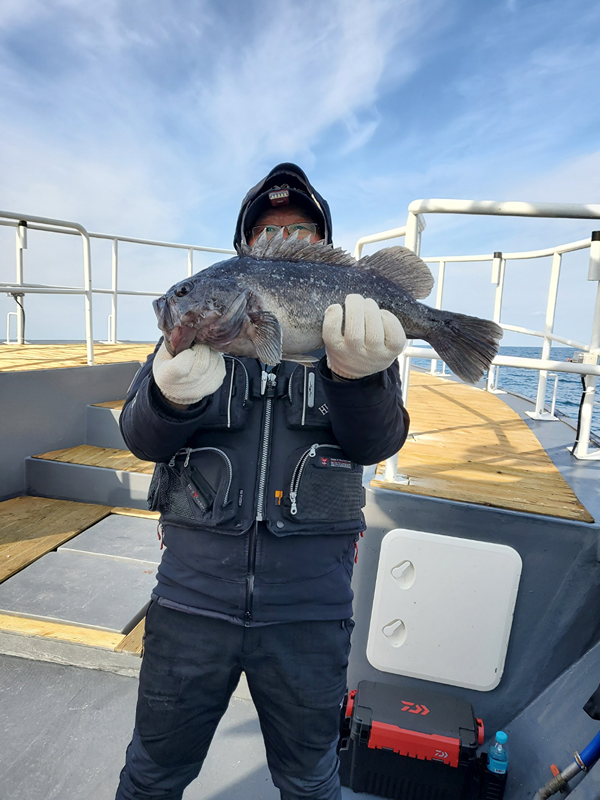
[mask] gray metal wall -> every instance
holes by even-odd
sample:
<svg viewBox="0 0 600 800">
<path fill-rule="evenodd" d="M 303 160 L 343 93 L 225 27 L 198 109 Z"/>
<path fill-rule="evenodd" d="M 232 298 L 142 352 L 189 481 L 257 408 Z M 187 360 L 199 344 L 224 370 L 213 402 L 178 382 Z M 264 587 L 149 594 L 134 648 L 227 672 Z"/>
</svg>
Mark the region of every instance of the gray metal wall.
<svg viewBox="0 0 600 800">
<path fill-rule="evenodd" d="M 368 487 L 366 513 L 368 528 L 360 542 L 353 583 L 356 628 L 353 635 L 348 684 L 352 689 L 363 679 L 416 688 L 420 686 L 470 701 L 478 717 L 483 717 L 489 732 L 501 728 L 585 652 L 600 638 L 600 565 L 598 561 L 599 525 L 519 513 Z M 366 648 L 381 542 L 386 533 L 398 527 L 508 545 L 516 549 L 524 562 L 504 673 L 499 686 L 491 692 L 482 692 L 381 672 L 367 662 Z M 453 625 L 465 624 L 465 619 L 448 622 Z M 473 651 L 472 658 L 477 659 L 478 653 Z"/>
<path fill-rule="evenodd" d="M 85 440 L 86 408 L 88 404 L 122 399 L 140 365 L 136 362 L 119 364 L 47 370 L 0 373 L 0 500 L 25 493 L 25 467 L 24 460 L 27 456 L 83 444 Z"/>
</svg>

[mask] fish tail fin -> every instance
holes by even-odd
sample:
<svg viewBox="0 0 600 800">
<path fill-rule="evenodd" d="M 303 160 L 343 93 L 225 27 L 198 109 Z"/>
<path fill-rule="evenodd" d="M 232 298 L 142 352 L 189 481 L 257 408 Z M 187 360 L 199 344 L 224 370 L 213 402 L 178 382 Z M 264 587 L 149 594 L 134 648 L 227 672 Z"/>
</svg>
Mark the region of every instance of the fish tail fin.
<svg viewBox="0 0 600 800">
<path fill-rule="evenodd" d="M 472 383 L 478 382 L 489 367 L 499 348 L 499 342 L 503 335 L 503 329 L 498 325 L 491 321 L 457 313 L 439 312 L 441 316 L 440 322 L 428 338 L 433 347 L 454 373 L 465 382 Z"/>
</svg>

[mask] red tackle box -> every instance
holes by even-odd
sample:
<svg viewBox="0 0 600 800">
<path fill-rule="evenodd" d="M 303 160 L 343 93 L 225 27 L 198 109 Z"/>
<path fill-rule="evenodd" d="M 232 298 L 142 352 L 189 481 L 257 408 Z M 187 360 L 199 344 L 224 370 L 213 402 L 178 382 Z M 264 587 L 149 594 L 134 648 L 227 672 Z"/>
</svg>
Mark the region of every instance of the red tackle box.
<svg viewBox="0 0 600 800">
<path fill-rule="evenodd" d="M 475 717 L 471 705 L 464 701 L 432 691 L 361 680 L 356 691 L 350 692 L 343 715 L 339 754 L 341 783 L 355 791 L 401 800 L 424 798 L 428 800 L 470 800 L 478 795 L 478 772 L 477 749 L 483 742 L 483 723 Z"/>
</svg>

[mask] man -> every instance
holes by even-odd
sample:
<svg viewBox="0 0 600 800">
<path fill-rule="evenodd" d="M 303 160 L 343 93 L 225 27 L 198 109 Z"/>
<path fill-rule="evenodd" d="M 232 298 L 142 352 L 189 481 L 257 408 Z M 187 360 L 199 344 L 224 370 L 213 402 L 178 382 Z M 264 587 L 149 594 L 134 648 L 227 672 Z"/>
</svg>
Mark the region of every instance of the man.
<svg viewBox="0 0 600 800">
<path fill-rule="evenodd" d="M 284 800 L 340 800 L 337 746 L 340 707 L 345 690 L 352 621 L 351 578 L 357 537 L 364 528 L 361 464 L 372 464 L 399 451 L 407 435 L 408 417 L 401 400 L 397 357 L 406 342 L 400 322 L 370 299 L 350 294 L 344 304 L 328 307 L 322 329 L 326 352 L 314 368 L 285 361 L 273 370 L 253 359 L 225 356 L 200 343 L 172 358 L 161 343 L 133 382 L 120 418 L 126 444 L 140 458 L 158 462 L 149 495 L 150 507 L 160 509 L 165 549 L 148 615 L 135 726 L 116 800 L 144 798 L 180 799 L 185 787 L 198 775 L 217 725 L 244 671 L 259 717 L 272 777 Z M 332 243 L 329 207 L 295 164 L 281 164 L 247 194 L 242 204 L 234 240 L 236 248 L 278 231 Z"/>
</svg>

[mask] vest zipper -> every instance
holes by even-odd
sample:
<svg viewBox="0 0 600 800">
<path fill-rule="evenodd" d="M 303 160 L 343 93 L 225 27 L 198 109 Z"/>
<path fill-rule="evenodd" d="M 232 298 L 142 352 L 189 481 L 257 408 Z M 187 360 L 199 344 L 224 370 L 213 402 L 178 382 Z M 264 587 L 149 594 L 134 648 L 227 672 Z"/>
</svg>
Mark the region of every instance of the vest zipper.
<svg viewBox="0 0 600 800">
<path fill-rule="evenodd" d="M 272 405 L 275 393 L 276 379 L 275 373 L 269 373 L 263 372 L 262 383 L 266 388 L 266 395 L 262 442 L 258 489 L 257 494 L 257 511 L 256 520 L 261 522 L 264 518 L 264 499 L 266 483 L 271 427 Z"/>
<path fill-rule="evenodd" d="M 275 395 L 276 379 L 275 373 L 263 370 L 261 377 L 261 390 L 266 395 L 262 439 L 257 496 L 257 503 L 256 520 L 250 532 L 249 541 L 248 568 L 246 584 L 246 608 L 244 616 L 244 625 L 249 628 L 252 618 L 252 607 L 255 578 L 255 570 L 258 527 L 258 523 L 264 519 L 265 492 L 267 476 L 273 399 Z"/>
<path fill-rule="evenodd" d="M 297 495 L 300 482 L 306 464 L 310 458 L 314 458 L 319 447 L 327 447 L 333 449 L 342 449 L 339 445 L 315 443 L 304 453 L 297 463 L 293 473 L 290 485 L 290 501 L 291 505 L 290 512 L 293 516 L 297 514 Z"/>
<path fill-rule="evenodd" d="M 218 453 L 223 460 L 227 469 L 227 487 L 223 498 L 222 507 L 224 507 L 228 504 L 233 475 L 233 467 L 230 459 L 224 451 L 215 447 L 206 446 L 202 447 L 194 448 L 189 447 L 179 451 L 174 455 L 169 463 L 171 467 L 175 466 L 177 456 L 185 455 L 183 468 L 187 468 L 192 453 L 206 451 L 210 451 Z"/>
</svg>

